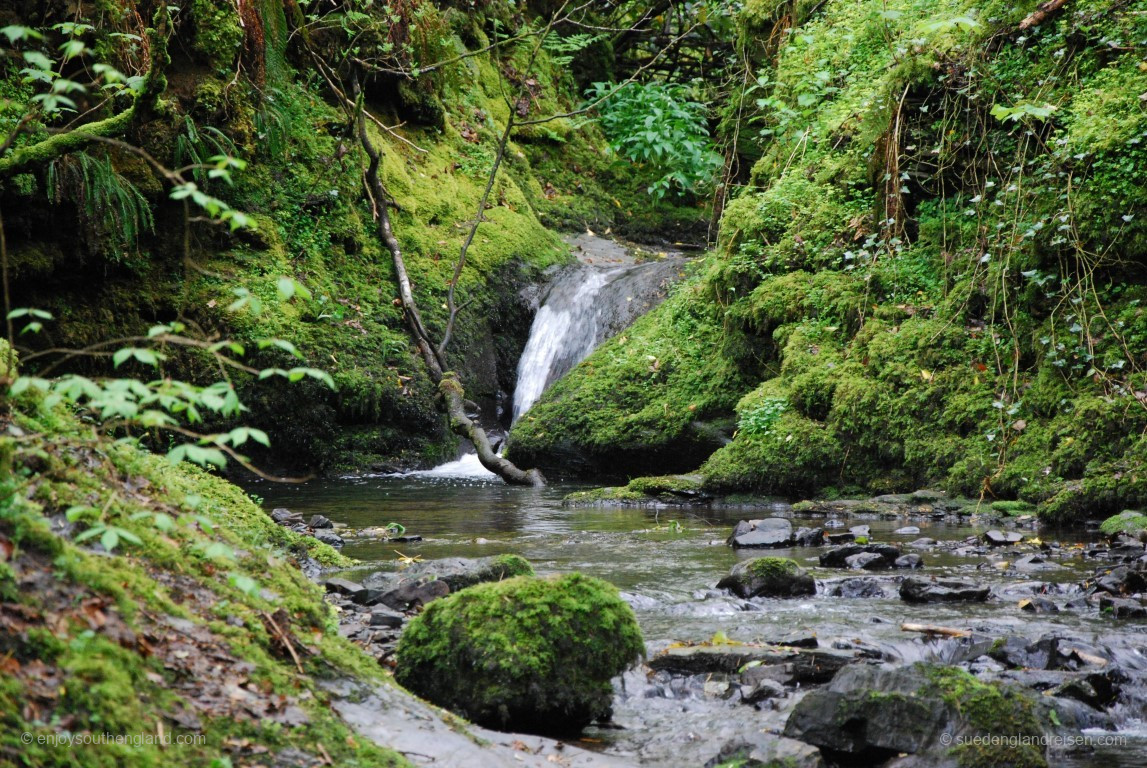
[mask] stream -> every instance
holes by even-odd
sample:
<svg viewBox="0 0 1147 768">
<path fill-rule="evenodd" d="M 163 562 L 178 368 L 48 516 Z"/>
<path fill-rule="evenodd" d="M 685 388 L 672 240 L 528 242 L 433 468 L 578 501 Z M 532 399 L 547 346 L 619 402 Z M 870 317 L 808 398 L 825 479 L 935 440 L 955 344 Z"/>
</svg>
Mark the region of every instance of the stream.
<svg viewBox="0 0 1147 768">
<path fill-rule="evenodd" d="M 1001 574 L 986 555 L 963 556 L 940 548 L 923 554 L 927 576 L 969 576 L 992 587 L 997 598 L 985 603 L 907 605 L 896 596 L 895 575 L 862 574 L 890 584 L 885 597 L 843 598 L 826 595 L 831 585 L 856 573 L 818 567 L 816 548 L 769 549 L 765 554 L 795 558 L 818 579 L 818 595 L 805 599 L 738 599 L 713 587 L 738 560 L 761 555 L 761 550 L 732 550 L 724 541 L 742 517 L 792 516 L 794 525 L 824 525 L 826 518 L 795 516 L 784 502 L 746 508 L 567 507 L 560 500 L 576 486 L 564 485 L 528 490 L 465 474 L 465 463 L 442 475 L 362 477 L 312 482 L 299 486 L 258 485 L 267 508 L 285 506 L 306 516 L 319 513 L 354 530 L 398 522 L 424 541 L 399 544 L 373 539 L 348 539 L 343 553 L 364 562 L 362 573 L 399 568 L 398 553 L 431 559 L 515 553 L 528 558 L 540 574 L 579 571 L 614 582 L 633 607 L 651 653 L 673 642 L 706 641 L 719 631 L 737 641 L 766 641 L 795 633 L 814 633 L 821 647 L 872 647 L 890 661 L 945 660 L 957 649 L 951 640 L 930 640 L 899 630 L 903 621 L 973 629 L 992 636 L 1062 634 L 1110 649 L 1123 665 L 1147 676 L 1147 624 L 1131 621 L 1119 623 L 1093 613 L 1068 611 L 1049 615 L 1029 615 L 1017 610 L 1018 600 L 1042 591 L 1062 603 L 1078 592 L 1077 583 L 1093 571 L 1080 534 L 1040 532 L 1045 541 L 1057 540 L 1067 555 L 1054 561 L 1064 567 L 1025 578 Z M 760 711 L 699 690 L 672 694 L 648 683 L 641 672 L 630 672 L 620 683 L 614 718 L 620 729 L 588 729 L 585 745 L 663 768 L 704 765 L 726 741 L 748 730 L 781 729 L 796 697 L 781 701 L 776 709 Z M 1112 710 L 1127 744 L 1063 757 L 1056 765 L 1103 768 L 1140 768 L 1147 763 L 1147 730 L 1142 709 Z M 946 521 L 890 520 L 854 515 L 843 522 L 870 525 L 873 539 L 903 545 L 923 535 L 942 543 L 960 541 L 985 529 Z M 892 532 L 910 522 L 921 534 L 897 535 Z"/>
<path fill-rule="evenodd" d="M 1052 755 L 1052 764 L 1080 768 L 1143 768 L 1147 761 L 1147 622 L 1113 620 L 1082 601 L 1081 581 L 1093 576 L 1108 551 L 1085 532 L 1018 529 L 1026 538 L 1037 535 L 1050 546 L 1040 550 L 985 547 L 980 538 L 991 521 L 956 514 L 919 516 L 796 512 L 787 502 L 763 500 L 744 506 L 714 504 L 688 507 L 568 506 L 561 499 L 579 486 L 564 483 L 536 489 L 507 486 L 481 467 L 472 453 L 437 467 L 412 473 L 318 480 L 295 486 L 261 483 L 250 487 L 269 510 L 283 507 L 305 519 L 322 514 L 345 536 L 344 554 L 363 563 L 361 569 L 338 575 L 361 581 L 371 572 L 401 569 L 401 558 L 476 558 L 513 552 L 528 559 L 540 575 L 579 571 L 614 583 L 635 611 L 650 657 L 674 643 L 702 643 L 718 637 L 737 642 L 787 642 L 799 637 L 829 652 L 855 653 L 893 665 L 922 661 L 959 663 L 969 643 L 901 630 L 904 621 L 970 631 L 981 641 L 1018 636 L 1032 640 L 1051 635 L 1100 654 L 1127 677 L 1105 723 L 1118 731 L 1098 731 L 1092 748 Z M 640 667 L 617 679 L 613 724 L 588 728 L 578 746 L 652 768 L 713 765 L 722 746 L 750 734 L 781 733 L 794 706 L 807 694 L 800 684 L 752 706 L 742 702 L 746 689 L 720 675 L 673 677 Z M 515 420 L 556 380 L 607 338 L 664 298 L 666 285 L 684 272 L 682 255 L 662 253 L 646 259 L 588 232 L 569 243 L 579 262 L 553 277 L 519 364 L 513 411 Z M 792 525 L 838 531 L 865 524 L 871 541 L 892 544 L 923 558 L 923 577 L 961 577 L 992 589 L 988 602 L 908 604 L 897 593 L 904 571 L 861 571 L 821 567 L 818 557 L 826 548 L 734 549 L 725 543 L 739 519 L 790 517 Z M 792 599 L 739 598 L 714 586 L 740 561 L 764 554 L 795 559 L 816 578 L 816 596 Z M 393 523 L 422 540 L 399 543 L 355 533 Z M 359 706 L 357 720 L 388 728 L 385 739 L 401 738 L 400 727 Z M 1014 663 L 1010 671 L 983 656 L 987 671 L 1032 683 L 1031 672 Z M 1019 601 L 1038 596 L 1056 603 L 1057 613 L 1021 612 Z M 833 597 L 842 582 L 863 576 L 868 596 Z M 1041 556 L 1021 567 L 1000 566 L 1033 553 Z"/>
</svg>

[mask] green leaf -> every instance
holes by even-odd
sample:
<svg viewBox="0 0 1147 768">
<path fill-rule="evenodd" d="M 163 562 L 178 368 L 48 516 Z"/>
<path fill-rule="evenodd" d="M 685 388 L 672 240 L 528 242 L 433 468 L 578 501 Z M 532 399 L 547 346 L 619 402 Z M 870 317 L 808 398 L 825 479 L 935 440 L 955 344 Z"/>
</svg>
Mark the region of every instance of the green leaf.
<svg viewBox="0 0 1147 768">
<path fill-rule="evenodd" d="M 104 532 L 107 528 L 102 524 L 97 524 L 74 537 L 74 541 L 78 543 L 92 538 Z"/>
<path fill-rule="evenodd" d="M 117 529 L 108 527 L 104 532 L 99 541 L 108 552 L 112 552 L 119 545 L 120 536 Z"/>
<path fill-rule="evenodd" d="M 242 573 L 233 572 L 229 574 L 229 583 L 244 594 L 250 597 L 258 597 L 260 589 L 258 582 L 252 578 Z"/>
<path fill-rule="evenodd" d="M 291 277 L 280 277 L 277 282 L 277 287 L 280 298 L 284 301 L 288 301 L 295 295 L 296 283 Z"/>
</svg>

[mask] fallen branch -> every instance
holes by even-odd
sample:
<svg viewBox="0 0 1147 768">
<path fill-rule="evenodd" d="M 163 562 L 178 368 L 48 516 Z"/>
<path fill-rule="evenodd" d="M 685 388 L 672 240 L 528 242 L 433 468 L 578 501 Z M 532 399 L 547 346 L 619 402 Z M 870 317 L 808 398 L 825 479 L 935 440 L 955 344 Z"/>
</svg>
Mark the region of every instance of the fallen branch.
<svg viewBox="0 0 1147 768">
<path fill-rule="evenodd" d="M 901 631 L 916 632 L 925 634 L 931 636 L 937 635 L 951 637 L 969 637 L 973 633 L 969 630 L 934 625 L 911 623 L 905 623 L 900 626 Z"/>
<path fill-rule="evenodd" d="M 1040 4 L 1037 9 L 1022 20 L 1017 28 L 1022 31 L 1041 24 L 1045 21 L 1048 16 L 1058 11 L 1066 4 L 1067 0 L 1050 0 Z"/>
</svg>

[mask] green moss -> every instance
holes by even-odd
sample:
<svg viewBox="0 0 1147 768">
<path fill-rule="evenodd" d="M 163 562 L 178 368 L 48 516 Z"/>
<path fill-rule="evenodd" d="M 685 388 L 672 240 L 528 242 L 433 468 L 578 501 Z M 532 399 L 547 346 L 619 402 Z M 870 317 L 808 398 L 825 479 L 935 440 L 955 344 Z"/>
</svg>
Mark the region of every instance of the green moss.
<svg viewBox="0 0 1147 768">
<path fill-rule="evenodd" d="M 1101 532 L 1109 536 L 1114 536 L 1121 533 L 1132 535 L 1138 535 L 1147 529 L 1147 515 L 1133 510 L 1125 510 L 1104 520 L 1100 527 Z"/>
<path fill-rule="evenodd" d="M 964 743 L 953 747 L 950 752 L 962 768 L 988 768 L 992 766 L 1012 766 L 1016 768 L 1044 768 L 1047 764 L 1043 749 L 1037 746 L 1043 734 L 1032 700 L 1021 692 L 998 683 L 983 683 L 963 669 L 931 665 L 925 669 L 934 687 L 930 693 L 938 695 L 953 708 L 977 735 L 1006 734 L 1029 742 L 1018 745 L 1006 744 L 999 745 Z"/>
<path fill-rule="evenodd" d="M 1034 513 L 1037 507 L 1029 502 L 1000 500 L 991 503 L 991 509 L 995 512 L 1010 516 L 1016 516 Z"/>
<path fill-rule="evenodd" d="M 398 645 L 396 679 L 415 693 L 481 724 L 537 731 L 576 732 L 594 719 L 609 715 L 613 692 L 609 680 L 633 664 L 643 652 L 642 638 L 631 609 L 621 600 L 615 588 L 599 580 L 576 573 L 553 579 L 522 577 L 468 588 L 430 604 L 406 629 Z"/>
</svg>

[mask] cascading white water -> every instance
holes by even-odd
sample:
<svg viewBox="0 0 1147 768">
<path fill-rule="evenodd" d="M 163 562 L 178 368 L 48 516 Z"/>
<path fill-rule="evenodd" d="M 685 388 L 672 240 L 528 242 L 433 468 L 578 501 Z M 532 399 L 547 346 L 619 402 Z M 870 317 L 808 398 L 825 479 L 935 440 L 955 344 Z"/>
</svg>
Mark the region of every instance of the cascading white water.
<svg viewBox="0 0 1147 768">
<path fill-rule="evenodd" d="M 527 344 L 519 361 L 517 383 L 514 394 L 512 418 L 514 422 L 537 400 L 549 385 L 592 352 L 598 340 L 598 319 L 603 309 L 594 299 L 611 278 L 624 271 L 625 267 L 606 270 L 584 267 L 569 272 L 556 281 L 534 319 Z"/>
<path fill-rule="evenodd" d="M 529 338 L 519 361 L 512 407 L 512 419 L 515 423 L 541 396 L 549 386 L 579 363 L 607 338 L 617 333 L 664 298 L 666 284 L 681 274 L 682 257 L 676 256 L 635 264 L 632 255 L 622 245 L 590 234 L 577 239 L 575 246 L 582 254 L 582 263 L 560 274 L 550 286 L 532 324 Z M 467 453 L 457 459 L 434 468 L 406 474 L 427 478 L 493 480 L 497 476 L 483 468 L 473 453 Z M 601 267 L 603 261 L 611 266 Z"/>
</svg>

